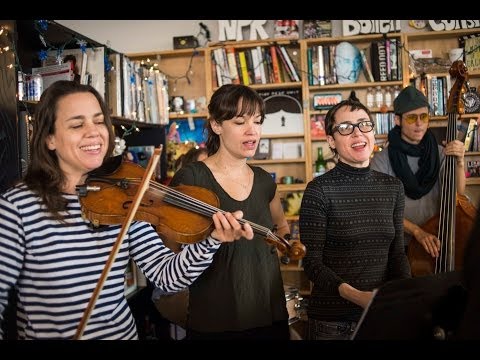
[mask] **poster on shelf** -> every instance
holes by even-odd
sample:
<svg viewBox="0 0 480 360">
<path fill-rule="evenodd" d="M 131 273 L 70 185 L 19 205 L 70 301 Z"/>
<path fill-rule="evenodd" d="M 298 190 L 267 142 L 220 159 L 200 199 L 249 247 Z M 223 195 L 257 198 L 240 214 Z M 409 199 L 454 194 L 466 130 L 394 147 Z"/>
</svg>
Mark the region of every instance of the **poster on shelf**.
<svg viewBox="0 0 480 360">
<path fill-rule="evenodd" d="M 304 130 L 303 115 L 303 110 L 301 100 L 301 89 L 271 89 L 267 90 L 258 90 L 259 95 L 263 98 L 265 102 L 266 114 L 264 122 L 262 126 L 262 135 L 269 135 L 303 134 Z"/>
</svg>

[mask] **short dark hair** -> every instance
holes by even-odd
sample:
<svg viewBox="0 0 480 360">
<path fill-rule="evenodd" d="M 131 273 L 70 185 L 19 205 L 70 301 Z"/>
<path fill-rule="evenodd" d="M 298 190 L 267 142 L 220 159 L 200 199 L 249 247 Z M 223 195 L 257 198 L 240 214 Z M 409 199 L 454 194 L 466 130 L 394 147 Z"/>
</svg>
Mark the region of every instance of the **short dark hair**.
<svg viewBox="0 0 480 360">
<path fill-rule="evenodd" d="M 330 108 L 325 117 L 325 123 L 326 135 L 329 135 L 333 137 L 333 129 L 335 122 L 335 115 L 339 109 L 345 107 L 349 107 L 351 112 L 358 110 L 364 110 L 367 114 L 369 118 L 373 121 L 370 110 L 363 104 L 359 101 L 349 97 L 349 98 L 340 102 L 331 108 Z M 336 156 L 337 150 L 330 147 L 330 149 Z"/>
<path fill-rule="evenodd" d="M 335 123 L 335 116 L 337 112 L 340 108 L 346 107 L 350 107 L 351 112 L 358 110 L 363 110 L 366 112 L 370 119 L 372 119 L 371 113 L 369 109 L 363 104 L 359 101 L 349 98 L 342 101 L 337 104 L 331 108 L 330 108 L 325 117 L 325 123 L 326 135 L 330 135 L 333 136 L 333 127 Z"/>
</svg>

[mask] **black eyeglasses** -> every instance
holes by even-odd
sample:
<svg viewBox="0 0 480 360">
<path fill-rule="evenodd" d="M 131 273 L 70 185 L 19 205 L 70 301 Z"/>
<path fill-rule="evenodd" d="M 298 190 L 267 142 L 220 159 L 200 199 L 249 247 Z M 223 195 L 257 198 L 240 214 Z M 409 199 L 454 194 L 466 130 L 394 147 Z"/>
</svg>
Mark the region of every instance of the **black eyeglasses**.
<svg viewBox="0 0 480 360">
<path fill-rule="evenodd" d="M 371 121 L 362 121 L 356 124 L 348 123 L 342 123 L 337 125 L 333 128 L 333 132 L 338 131 L 340 135 L 346 136 L 351 134 L 353 133 L 355 128 L 358 128 L 362 133 L 366 133 L 371 132 L 374 128 L 374 123 Z"/>
</svg>

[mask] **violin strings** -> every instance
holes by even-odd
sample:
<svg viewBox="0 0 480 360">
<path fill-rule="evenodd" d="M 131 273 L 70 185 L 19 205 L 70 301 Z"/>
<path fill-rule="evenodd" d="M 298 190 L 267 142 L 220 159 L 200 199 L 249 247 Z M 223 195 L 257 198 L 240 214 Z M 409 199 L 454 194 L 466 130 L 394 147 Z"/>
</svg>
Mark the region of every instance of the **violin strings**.
<svg viewBox="0 0 480 360">
<path fill-rule="evenodd" d="M 150 186 L 165 195 L 164 201 L 171 204 L 202 215 L 210 217 L 217 212 L 226 213 L 224 211 L 172 188 L 152 181 L 150 181 Z M 288 248 L 290 248 L 290 244 L 284 239 L 274 234 L 271 230 L 267 228 L 244 219 L 240 219 L 238 223 L 242 224 L 249 223 L 253 230 L 257 233 L 261 235 L 273 238 L 277 242 L 281 243 Z M 132 179 L 127 179 L 133 183 L 139 183 L 139 179 Z"/>
</svg>

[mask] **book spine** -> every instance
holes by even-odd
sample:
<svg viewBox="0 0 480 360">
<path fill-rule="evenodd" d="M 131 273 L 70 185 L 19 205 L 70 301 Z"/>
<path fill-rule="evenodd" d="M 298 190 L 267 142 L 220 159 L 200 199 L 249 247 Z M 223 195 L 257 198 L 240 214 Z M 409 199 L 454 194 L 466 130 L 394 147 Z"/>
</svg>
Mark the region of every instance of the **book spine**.
<svg viewBox="0 0 480 360">
<path fill-rule="evenodd" d="M 323 46 L 323 58 L 324 68 L 325 84 L 332 84 L 332 78 L 330 62 L 330 51 L 328 46 Z"/>
<path fill-rule="evenodd" d="M 236 60 L 235 53 L 235 49 L 232 47 L 227 47 L 225 50 L 227 55 L 227 59 L 230 76 L 233 84 L 240 84 L 239 74 L 238 73 Z"/>
<path fill-rule="evenodd" d="M 322 45 L 318 45 L 317 47 L 318 61 L 318 79 L 319 85 L 325 85 L 325 71 L 324 62 L 323 51 L 323 47 Z"/>
<path fill-rule="evenodd" d="M 386 49 L 385 42 L 380 41 L 380 42 L 376 43 L 378 44 L 378 57 L 379 71 L 380 81 L 383 82 L 388 81 L 387 72 L 387 62 Z"/>
<path fill-rule="evenodd" d="M 282 68 L 284 71 L 288 76 L 289 81 L 295 81 L 292 73 L 291 70 L 288 65 L 286 59 L 283 54 L 281 49 L 279 46 L 275 46 L 276 51 L 277 53 L 277 57 L 279 58 L 282 65 Z M 286 76 L 285 79 L 286 81 Z"/>
<path fill-rule="evenodd" d="M 287 50 L 284 46 L 280 46 L 281 51 L 284 56 L 288 66 L 289 67 L 293 77 L 293 81 L 295 81 L 299 82 L 300 80 L 300 78 L 295 68 L 293 63 Z"/>
<path fill-rule="evenodd" d="M 245 84 L 247 87 L 250 83 L 248 72 L 246 56 L 244 51 L 240 51 L 239 54 L 240 65 L 242 76 L 244 86 Z"/>
<path fill-rule="evenodd" d="M 311 47 L 307 49 L 307 60 L 308 78 L 308 82 L 309 86 L 310 86 L 314 85 L 313 81 L 313 77 L 312 58 L 312 49 Z"/>
<path fill-rule="evenodd" d="M 280 83 L 282 82 L 280 74 L 280 66 L 277 55 L 276 50 L 274 45 L 270 46 L 270 53 L 271 57 L 272 65 L 274 80 L 275 83 Z"/>
<path fill-rule="evenodd" d="M 398 49 L 397 44 L 397 39 L 390 39 L 390 77 L 392 81 L 397 81 L 398 79 L 398 58 L 397 53 Z"/>
<path fill-rule="evenodd" d="M 391 43 L 390 39 L 385 39 L 385 47 L 386 67 L 386 73 L 387 81 L 391 81 Z"/>
<path fill-rule="evenodd" d="M 257 84 L 262 84 L 262 79 L 260 67 L 260 63 L 257 48 L 253 48 L 251 49 L 250 49 L 252 61 L 253 70 L 254 82 Z"/>
<path fill-rule="evenodd" d="M 329 56 L 330 61 L 331 77 L 331 84 L 336 84 L 338 79 L 337 78 L 337 74 L 335 66 L 335 59 L 336 45 L 332 44 L 333 45 L 329 45 L 329 49 L 330 57 Z"/>
<path fill-rule="evenodd" d="M 360 51 L 364 73 L 367 81 L 372 82 L 374 82 L 374 80 L 371 69 L 366 56 L 365 51 L 366 50 L 362 49 Z"/>
<path fill-rule="evenodd" d="M 373 42 L 371 45 L 370 51 L 371 51 L 370 57 L 372 66 L 371 67 L 373 77 L 375 82 L 379 82 L 380 81 L 379 60 L 378 46 L 378 42 Z"/>
<path fill-rule="evenodd" d="M 262 84 L 266 84 L 267 82 L 266 67 L 266 63 L 264 57 L 264 52 L 262 47 L 261 46 L 257 46 L 256 51 L 257 49 L 257 57 L 258 57 L 260 73 L 261 81 Z"/>
</svg>

